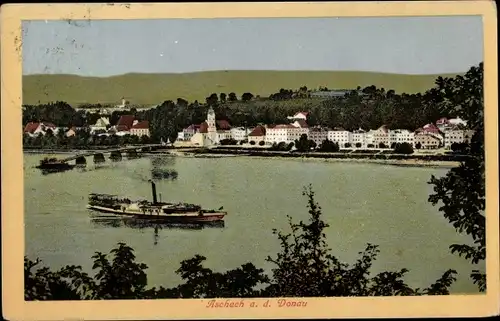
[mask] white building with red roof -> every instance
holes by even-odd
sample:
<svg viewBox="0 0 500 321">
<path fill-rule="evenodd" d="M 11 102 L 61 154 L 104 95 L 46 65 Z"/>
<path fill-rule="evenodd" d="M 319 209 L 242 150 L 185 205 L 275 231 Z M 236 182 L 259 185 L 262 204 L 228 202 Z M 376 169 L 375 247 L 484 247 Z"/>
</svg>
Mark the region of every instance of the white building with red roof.
<svg viewBox="0 0 500 321">
<path fill-rule="evenodd" d="M 130 134 L 133 135 L 140 136 L 138 137 L 145 136 L 150 136 L 149 126 L 149 122 L 147 121 L 139 121 L 133 125 L 130 129 Z"/>
<path fill-rule="evenodd" d="M 266 128 L 263 126 L 259 126 L 261 125 L 257 126 L 248 134 L 248 141 L 250 142 L 254 141 L 256 145 L 257 144 L 262 141 L 265 141 L 266 133 Z"/>
<path fill-rule="evenodd" d="M 35 137 L 40 135 L 44 135 L 50 130 L 53 134 L 57 134 L 58 130 L 58 129 L 53 123 L 47 122 L 30 122 L 28 123 L 27 123 L 24 129 L 24 134 L 26 134 L 30 136 L 31 137 Z"/>
<path fill-rule="evenodd" d="M 298 139 L 304 134 L 309 135 L 309 127 L 307 123 L 304 119 L 297 119 L 294 123 L 290 124 L 280 124 L 270 125 L 266 126 L 266 131 L 265 142 L 270 145 L 274 144 L 274 143 L 278 144 L 282 142 L 289 143 L 293 142 Z"/>
<path fill-rule="evenodd" d="M 206 121 L 198 125 L 190 125 L 187 129 L 183 130 L 184 136 L 184 140 L 188 140 L 187 138 L 185 133 L 189 131 L 189 134 L 194 133 L 189 139 L 189 141 L 195 145 L 204 146 L 219 145 L 221 140 L 230 139 L 232 138 L 231 130 L 231 126 L 227 120 L 216 120 L 216 116 L 214 111 L 211 106 L 208 111 Z"/>
<path fill-rule="evenodd" d="M 295 115 L 291 116 L 286 117 L 290 120 L 302 120 L 306 121 L 309 113 L 307 112 L 301 111 L 303 112 L 297 112 Z"/>
</svg>

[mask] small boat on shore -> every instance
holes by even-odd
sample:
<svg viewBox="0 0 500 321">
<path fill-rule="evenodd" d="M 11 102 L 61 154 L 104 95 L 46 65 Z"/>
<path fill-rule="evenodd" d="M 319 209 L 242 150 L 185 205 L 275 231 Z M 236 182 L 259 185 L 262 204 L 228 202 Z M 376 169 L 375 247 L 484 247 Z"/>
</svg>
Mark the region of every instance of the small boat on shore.
<svg viewBox="0 0 500 321">
<path fill-rule="evenodd" d="M 72 169 L 76 166 L 71 164 L 70 164 L 57 159 L 58 158 L 48 158 L 46 157 L 40 161 L 40 163 L 36 168 L 44 170 L 53 170 L 57 171 L 58 170 L 62 171 Z"/>
<path fill-rule="evenodd" d="M 89 195 L 89 200 L 87 208 L 98 212 L 114 214 L 115 215 L 153 221 L 173 223 L 199 223 L 223 221 L 227 213 L 221 208 L 217 210 L 207 209 L 203 209 L 200 205 L 184 203 L 174 203 L 158 202 L 156 195 L 156 188 L 155 183 L 151 181 L 152 187 L 153 201 L 143 200 L 139 200 L 133 201 L 127 198 L 122 198 L 115 195 L 93 193 Z"/>
</svg>

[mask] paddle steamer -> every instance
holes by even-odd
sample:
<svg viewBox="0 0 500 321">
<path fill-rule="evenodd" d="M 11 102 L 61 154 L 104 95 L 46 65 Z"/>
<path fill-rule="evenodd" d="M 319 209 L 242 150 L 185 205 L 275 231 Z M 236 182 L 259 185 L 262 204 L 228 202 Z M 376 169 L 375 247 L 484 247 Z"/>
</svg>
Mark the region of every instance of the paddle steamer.
<svg viewBox="0 0 500 321">
<path fill-rule="evenodd" d="M 200 205 L 185 203 L 174 203 L 158 202 L 156 194 L 156 186 L 154 182 L 150 180 L 152 188 L 153 201 L 143 200 L 138 200 L 134 201 L 114 195 L 93 193 L 89 195 L 89 201 L 87 207 L 94 211 L 112 214 L 119 216 L 131 217 L 139 219 L 156 220 L 154 221 L 169 223 L 198 223 L 223 221 L 227 214 L 222 207 L 217 210 L 209 209 L 203 209 Z"/>
</svg>

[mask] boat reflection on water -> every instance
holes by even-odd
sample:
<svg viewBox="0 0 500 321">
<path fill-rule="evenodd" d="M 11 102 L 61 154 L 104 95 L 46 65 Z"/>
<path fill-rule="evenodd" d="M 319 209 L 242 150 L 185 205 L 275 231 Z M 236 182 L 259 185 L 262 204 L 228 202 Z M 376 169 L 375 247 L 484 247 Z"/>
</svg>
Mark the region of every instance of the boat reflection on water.
<svg viewBox="0 0 500 321">
<path fill-rule="evenodd" d="M 40 170 L 42 175 L 48 175 L 52 174 L 65 172 L 68 171 L 73 170 L 73 167 L 69 168 L 61 169 L 42 169 Z"/>
<path fill-rule="evenodd" d="M 151 166 L 154 168 L 160 168 L 166 166 L 171 166 L 175 165 L 176 159 L 175 157 L 171 156 L 166 156 L 164 155 L 162 156 L 157 157 L 159 156 L 152 157 L 150 158 L 151 162 Z"/>
<path fill-rule="evenodd" d="M 175 165 L 175 157 L 152 157 L 151 160 L 151 175 L 152 179 L 157 180 L 176 180 L 178 177 L 178 172 L 175 170 L 168 167 Z"/>
<path fill-rule="evenodd" d="M 208 228 L 224 228 L 225 226 L 224 221 L 209 222 L 203 223 L 160 223 L 145 219 L 125 218 L 113 216 L 97 215 L 91 215 L 91 221 L 93 225 L 100 227 L 120 228 L 123 227 L 135 229 L 154 229 L 154 245 L 158 244 L 158 230 L 167 229 L 201 230 Z"/>
<path fill-rule="evenodd" d="M 152 168 L 151 173 L 152 179 L 157 180 L 176 180 L 178 176 L 178 172 L 174 170 L 164 169 Z"/>
<path fill-rule="evenodd" d="M 91 220 L 94 224 L 99 225 L 105 227 L 126 227 L 140 229 L 145 228 L 158 227 L 162 229 L 186 229 L 199 230 L 205 228 L 225 228 L 224 221 L 220 221 L 197 223 L 173 223 L 155 222 L 154 220 L 131 218 L 125 218 L 110 216 L 92 216 Z"/>
</svg>

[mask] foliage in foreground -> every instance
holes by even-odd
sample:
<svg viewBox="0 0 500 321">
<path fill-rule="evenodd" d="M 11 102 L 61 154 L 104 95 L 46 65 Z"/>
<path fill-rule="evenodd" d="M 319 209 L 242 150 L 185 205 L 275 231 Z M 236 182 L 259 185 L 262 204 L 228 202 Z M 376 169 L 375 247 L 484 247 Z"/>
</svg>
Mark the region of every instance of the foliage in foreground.
<svg viewBox="0 0 500 321">
<path fill-rule="evenodd" d="M 267 257 L 268 261 L 275 264 L 270 276 L 266 275 L 263 270 L 251 263 L 247 263 L 238 268 L 221 273 L 213 271 L 203 266 L 204 257 L 199 255 L 187 260 L 182 261 L 176 273 L 180 275 L 184 283 L 172 288 L 147 288 L 146 264 L 136 262 L 133 249 L 122 242 L 108 254 L 98 252 L 92 257 L 95 274 L 92 278 L 78 266 L 67 266 L 55 272 L 46 267 L 35 269 L 40 260 L 34 262 L 25 257 L 25 300 L 139 299 L 174 298 L 256 297 L 307 297 L 340 296 L 449 295 L 448 287 L 456 280 L 456 270 L 447 270 L 440 279 L 425 289 L 413 289 L 406 284 L 403 278 L 408 270 L 382 272 L 372 276 L 371 268 L 379 252 L 378 246 L 370 244 L 360 254 L 360 258 L 352 265 L 341 262 L 332 254 L 326 242 L 325 229 L 329 226 L 322 219 L 321 209 L 315 201 L 313 192 L 310 187 L 303 192 L 308 199 L 309 221 L 296 223 L 289 218 L 291 233 L 285 233 L 274 230 L 281 244 L 281 251 L 274 257 Z"/>
<path fill-rule="evenodd" d="M 459 166 L 451 169 L 444 177 L 438 178 L 432 176 L 429 183 L 434 185 L 434 194 L 430 195 L 429 200 L 433 205 L 440 205 L 439 209 L 458 232 L 468 234 L 472 239 L 474 245 L 462 244 L 452 244 L 450 248 L 452 253 L 456 253 L 476 265 L 486 259 L 486 218 L 484 214 L 486 206 L 484 131 L 483 63 L 477 67 L 473 67 L 463 76 L 458 76 L 454 78 L 438 79 L 437 84 L 441 99 L 437 103 L 447 109 L 454 108 L 454 113 L 469 121 L 468 126 L 476 131 L 470 145 L 462 144 L 457 147 L 470 156 L 463 161 Z M 486 274 L 476 269 L 471 272 L 471 278 L 482 292 L 486 291 Z"/>
<path fill-rule="evenodd" d="M 486 219 L 484 213 L 486 204 L 485 193 L 485 165 L 484 132 L 483 63 L 478 67 L 474 67 L 469 70 L 464 77 L 458 76 L 453 79 L 442 79 L 438 80 L 439 92 L 444 93 L 439 105 L 450 106 L 455 109 L 455 113 L 469 120 L 468 126 L 476 131 L 469 146 L 465 145 L 460 146 L 470 157 L 466 158 L 459 166 L 452 169 L 443 177 L 439 178 L 432 176 L 429 183 L 434 185 L 434 194 L 430 195 L 429 200 L 433 205 L 440 205 L 439 209 L 459 233 L 465 233 L 472 238 L 473 245 L 463 244 L 452 244 L 450 248 L 452 253 L 456 253 L 476 265 L 486 259 Z M 481 292 L 486 291 L 486 275 L 478 270 L 472 270 L 471 277 Z"/>
</svg>

